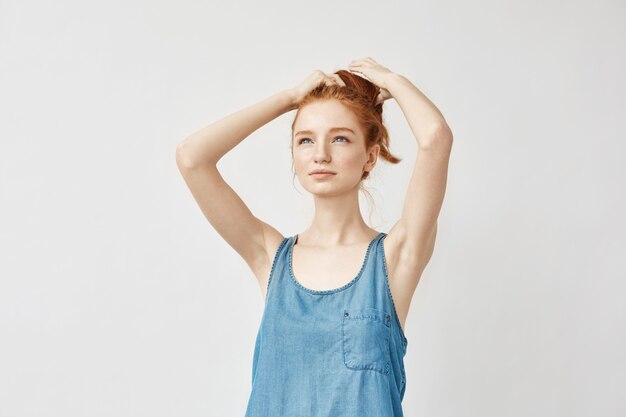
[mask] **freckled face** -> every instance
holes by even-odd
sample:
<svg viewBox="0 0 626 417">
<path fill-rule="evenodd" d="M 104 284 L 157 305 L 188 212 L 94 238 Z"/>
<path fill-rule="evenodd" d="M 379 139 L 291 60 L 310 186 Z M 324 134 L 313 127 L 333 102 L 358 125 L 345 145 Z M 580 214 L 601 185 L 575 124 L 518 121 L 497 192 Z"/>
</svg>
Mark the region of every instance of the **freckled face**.
<svg viewBox="0 0 626 417">
<path fill-rule="evenodd" d="M 365 141 L 359 125 L 355 117 L 349 109 L 336 100 L 325 100 L 309 104 L 300 109 L 294 129 L 293 146 L 294 169 L 303 187 L 313 194 L 339 195 L 358 187 L 368 158 L 365 148 Z M 311 175 L 310 173 L 317 169 L 332 171 L 335 175 Z"/>
</svg>

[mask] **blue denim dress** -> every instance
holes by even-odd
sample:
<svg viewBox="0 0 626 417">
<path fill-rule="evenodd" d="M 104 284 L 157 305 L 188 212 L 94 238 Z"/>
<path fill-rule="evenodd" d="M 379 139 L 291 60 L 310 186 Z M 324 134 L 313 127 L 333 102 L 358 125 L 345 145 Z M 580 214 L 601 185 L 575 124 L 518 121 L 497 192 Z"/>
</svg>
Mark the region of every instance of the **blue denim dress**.
<svg viewBox="0 0 626 417">
<path fill-rule="evenodd" d="M 291 267 L 293 245 L 297 242 L 297 235 L 285 238 L 280 245 L 274 258 L 269 278 L 264 310 L 256 339 L 252 369 L 252 386 L 245 417 L 403 417 L 401 403 L 406 389 L 406 377 L 403 360 L 407 349 L 407 340 L 400 325 L 388 282 L 383 243 L 386 233 L 382 232 L 369 243 L 359 274 L 348 283 L 338 288 L 329 290 L 315 290 L 304 287 L 295 278 Z"/>
</svg>

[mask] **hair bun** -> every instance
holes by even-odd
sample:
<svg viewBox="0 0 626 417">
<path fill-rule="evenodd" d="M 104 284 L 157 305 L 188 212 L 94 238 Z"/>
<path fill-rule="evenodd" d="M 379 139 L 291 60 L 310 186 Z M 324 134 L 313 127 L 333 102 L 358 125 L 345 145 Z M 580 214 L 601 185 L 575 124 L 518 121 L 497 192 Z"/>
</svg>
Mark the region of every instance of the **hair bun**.
<svg viewBox="0 0 626 417">
<path fill-rule="evenodd" d="M 382 106 L 379 108 L 376 102 L 378 96 L 380 92 L 380 88 L 376 85 L 362 76 L 356 74 L 356 73 L 345 70 L 339 70 L 334 73 L 339 75 L 346 85 L 346 88 L 353 90 L 380 113 L 382 110 Z"/>
</svg>

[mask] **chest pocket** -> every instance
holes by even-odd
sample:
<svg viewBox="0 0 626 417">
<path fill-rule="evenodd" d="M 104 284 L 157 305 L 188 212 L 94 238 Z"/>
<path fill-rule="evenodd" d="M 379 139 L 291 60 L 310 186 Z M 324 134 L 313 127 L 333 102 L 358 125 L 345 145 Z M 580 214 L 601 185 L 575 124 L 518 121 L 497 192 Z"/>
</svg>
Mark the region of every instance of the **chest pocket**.
<svg viewBox="0 0 626 417">
<path fill-rule="evenodd" d="M 343 310 L 342 329 L 342 346 L 344 362 L 347 368 L 357 370 L 371 370 L 386 374 L 390 373 L 390 350 L 389 346 L 390 332 L 390 315 L 384 311 L 372 308 L 347 308 Z"/>
</svg>

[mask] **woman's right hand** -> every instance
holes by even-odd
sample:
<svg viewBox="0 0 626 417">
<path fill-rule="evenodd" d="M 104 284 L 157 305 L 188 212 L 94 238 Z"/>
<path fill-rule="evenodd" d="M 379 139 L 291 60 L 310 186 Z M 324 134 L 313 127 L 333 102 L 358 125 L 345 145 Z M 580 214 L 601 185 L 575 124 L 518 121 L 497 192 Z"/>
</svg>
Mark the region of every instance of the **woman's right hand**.
<svg viewBox="0 0 626 417">
<path fill-rule="evenodd" d="M 297 86 L 291 89 L 294 107 L 313 89 L 323 82 L 327 85 L 337 84 L 341 86 L 345 86 L 345 84 L 338 74 L 327 74 L 320 70 L 315 70 L 303 81 Z"/>
</svg>

